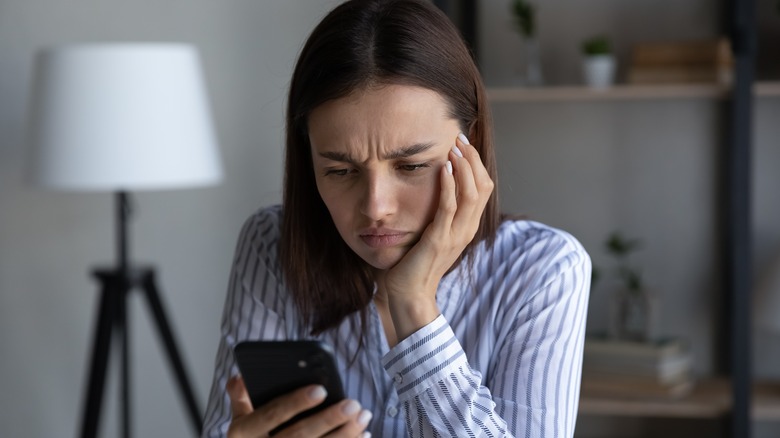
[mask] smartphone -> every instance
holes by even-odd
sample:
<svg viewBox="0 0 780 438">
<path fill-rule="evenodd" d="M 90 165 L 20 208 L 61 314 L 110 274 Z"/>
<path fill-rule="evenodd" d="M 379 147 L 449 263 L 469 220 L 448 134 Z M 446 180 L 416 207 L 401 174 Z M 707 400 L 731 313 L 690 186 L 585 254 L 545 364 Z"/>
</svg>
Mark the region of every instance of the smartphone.
<svg viewBox="0 0 780 438">
<path fill-rule="evenodd" d="M 257 408 L 276 398 L 306 385 L 319 384 L 326 388 L 327 396 L 324 402 L 300 414 L 273 430 L 272 434 L 305 417 L 320 411 L 345 398 L 342 384 L 332 348 L 323 342 L 307 340 L 296 341 L 241 341 L 234 349 L 237 364 L 243 378 L 253 406 Z"/>
</svg>

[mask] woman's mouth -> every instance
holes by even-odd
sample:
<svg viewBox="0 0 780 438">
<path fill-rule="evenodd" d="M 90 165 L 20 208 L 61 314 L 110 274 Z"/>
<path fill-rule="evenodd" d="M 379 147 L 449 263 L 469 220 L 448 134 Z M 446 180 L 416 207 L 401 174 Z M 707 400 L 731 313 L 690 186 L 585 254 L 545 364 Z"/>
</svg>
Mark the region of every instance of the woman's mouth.
<svg viewBox="0 0 780 438">
<path fill-rule="evenodd" d="M 395 230 L 367 230 L 360 233 L 359 236 L 367 246 L 374 248 L 385 248 L 398 246 L 403 243 L 408 233 L 406 232 Z"/>
</svg>

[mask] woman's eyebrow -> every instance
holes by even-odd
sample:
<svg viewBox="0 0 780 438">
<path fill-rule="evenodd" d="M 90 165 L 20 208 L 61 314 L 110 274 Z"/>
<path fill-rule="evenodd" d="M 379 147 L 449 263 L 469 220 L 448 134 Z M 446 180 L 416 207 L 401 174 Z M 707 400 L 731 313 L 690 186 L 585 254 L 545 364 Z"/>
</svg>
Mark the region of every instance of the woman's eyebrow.
<svg viewBox="0 0 780 438">
<path fill-rule="evenodd" d="M 407 158 L 419 154 L 428 150 L 436 145 L 432 142 L 427 142 L 425 143 L 418 143 L 392 151 L 382 157 L 383 160 L 393 160 Z M 322 157 L 334 161 L 352 164 L 358 164 L 356 160 L 348 153 L 336 151 L 324 151 L 317 153 Z"/>
<path fill-rule="evenodd" d="M 331 151 L 325 151 L 317 153 L 322 157 L 333 161 L 342 162 L 353 164 L 355 164 L 355 160 L 348 154 L 343 152 Z"/>
<path fill-rule="evenodd" d="M 406 158 L 413 156 L 426 151 L 433 147 L 435 143 L 429 142 L 425 143 L 419 143 L 390 152 L 383 157 L 384 159 L 388 160 L 392 160 Z"/>
</svg>

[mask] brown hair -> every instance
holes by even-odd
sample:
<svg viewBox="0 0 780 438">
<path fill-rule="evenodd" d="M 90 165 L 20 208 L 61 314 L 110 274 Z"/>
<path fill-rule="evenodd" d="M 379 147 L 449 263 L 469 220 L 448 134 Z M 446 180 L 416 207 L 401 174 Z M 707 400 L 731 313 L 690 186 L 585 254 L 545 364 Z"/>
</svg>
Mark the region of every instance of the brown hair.
<svg viewBox="0 0 780 438">
<path fill-rule="evenodd" d="M 340 98 L 374 85 L 389 84 L 415 85 L 435 91 L 447 100 L 452 118 L 459 121 L 462 130 L 477 150 L 492 179 L 496 182 L 496 169 L 489 107 L 481 77 L 470 53 L 459 34 L 446 15 L 425 0 L 352 0 L 339 5 L 322 20 L 305 43 L 293 73 L 289 94 L 286 124 L 286 155 L 281 236 L 279 252 L 286 283 L 312 333 L 316 334 L 335 326 L 354 311 L 361 311 L 361 324 L 365 323 L 365 309 L 373 297 L 374 283 L 369 266 L 347 246 L 340 236 L 316 187 L 308 131 L 308 117 L 316 107 L 330 100 Z M 458 261 L 473 251 L 476 244 L 484 240 L 491 245 L 499 220 L 497 197 L 494 190 L 483 214 L 478 232 Z"/>
</svg>

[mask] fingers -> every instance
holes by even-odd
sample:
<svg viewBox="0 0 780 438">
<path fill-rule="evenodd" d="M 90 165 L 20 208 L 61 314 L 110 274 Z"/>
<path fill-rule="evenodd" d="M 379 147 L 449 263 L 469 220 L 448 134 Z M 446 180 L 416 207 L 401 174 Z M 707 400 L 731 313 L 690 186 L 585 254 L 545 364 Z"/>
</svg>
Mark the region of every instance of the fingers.
<svg viewBox="0 0 780 438">
<path fill-rule="evenodd" d="M 331 406 L 316 414 L 301 420 L 286 428 L 276 435 L 280 438 L 322 436 L 333 438 L 353 438 L 361 435 L 367 426 L 372 416 L 369 411 L 362 409 L 361 404 L 354 400 L 344 400 Z"/>
<path fill-rule="evenodd" d="M 228 391 L 231 401 L 233 416 L 228 434 L 232 437 L 246 437 L 267 436 L 269 432 L 301 412 L 320 404 L 324 401 L 327 394 L 323 387 L 319 385 L 311 385 L 303 387 L 283 396 L 277 398 L 254 410 L 243 382 L 240 378 L 232 378 L 228 385 Z"/>
<path fill-rule="evenodd" d="M 433 227 L 428 228 L 434 230 L 440 230 L 443 232 L 450 229 L 452 224 L 452 220 L 457 209 L 456 190 L 456 185 L 453 172 L 452 159 L 442 168 L 440 178 L 441 182 L 440 187 L 439 204 L 433 219 Z M 448 236 L 435 236 L 435 238 L 440 239 Z"/>
<path fill-rule="evenodd" d="M 452 222 L 453 232 L 457 234 L 464 233 L 470 240 L 477 231 L 482 214 L 494 188 L 494 184 L 481 160 L 476 149 L 468 143 L 467 138 L 461 133 L 456 141 L 456 149 L 461 152 L 460 156 L 454 149 L 450 154 L 450 158 L 453 163 L 454 174 L 457 187 L 457 207 Z"/>
<path fill-rule="evenodd" d="M 365 430 L 372 417 L 371 411 L 363 410 L 347 422 L 341 427 L 324 436 L 327 438 L 353 438 L 357 437 L 364 438 L 371 438 L 371 433 Z"/>
<path fill-rule="evenodd" d="M 465 158 L 469 161 L 473 170 L 475 182 L 479 193 L 484 196 L 484 198 L 480 198 L 486 202 L 494 188 L 494 183 L 491 178 L 479 155 L 478 151 L 474 147 L 470 145 L 467 138 L 463 134 L 459 134 L 456 144 L 461 144 L 465 147 L 466 151 L 464 154 Z"/>
<path fill-rule="evenodd" d="M 241 376 L 238 375 L 233 377 L 228 381 L 227 388 L 231 403 L 232 417 L 238 418 L 249 414 L 254 410 L 243 380 Z"/>
</svg>

